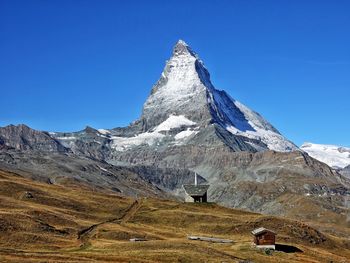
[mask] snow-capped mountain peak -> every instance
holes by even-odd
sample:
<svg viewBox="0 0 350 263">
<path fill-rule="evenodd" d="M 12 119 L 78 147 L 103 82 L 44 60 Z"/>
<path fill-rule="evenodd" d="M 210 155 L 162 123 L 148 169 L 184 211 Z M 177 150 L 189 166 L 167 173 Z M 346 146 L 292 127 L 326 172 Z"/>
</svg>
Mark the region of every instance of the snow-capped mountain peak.
<svg viewBox="0 0 350 263">
<path fill-rule="evenodd" d="M 131 150 L 135 147 L 148 147 L 156 149 L 182 145 L 221 146 L 228 147 L 235 151 L 257 151 L 272 150 L 284 152 L 298 149 L 294 144 L 285 138 L 267 121 L 259 114 L 229 96 L 225 91 L 217 90 L 210 80 L 210 75 L 203 62 L 195 52 L 183 40 L 179 40 L 173 48 L 172 56 L 166 63 L 165 67 L 159 79 L 153 87 L 149 96 L 144 104 L 141 117 L 126 128 L 117 128 L 109 131 L 100 129 L 93 132 L 89 136 L 102 145 L 108 142 L 110 148 L 117 152 Z M 66 145 L 75 145 L 74 134 L 70 136 L 60 135 L 56 137 Z"/>
<path fill-rule="evenodd" d="M 197 54 L 188 46 L 186 42 L 180 39 L 176 44 L 173 49 L 173 56 L 186 55 L 190 55 L 196 57 L 197 57 Z"/>
<path fill-rule="evenodd" d="M 343 168 L 349 165 L 350 165 L 350 148 L 333 145 L 328 145 L 309 143 L 304 143 L 300 148 L 304 151 L 306 152 L 312 157 L 318 160 L 327 164 L 331 167 L 336 168 Z"/>
<path fill-rule="evenodd" d="M 224 91 L 216 90 L 210 79 L 210 75 L 203 62 L 190 46 L 186 44 L 183 40 L 179 40 L 174 47 L 171 58 L 168 60 L 160 78 L 152 89 L 151 93 L 144 105 L 142 115 L 140 119 L 144 126 L 144 132 L 152 129 L 167 119 L 172 114 L 185 116 L 200 126 L 205 126 L 211 123 L 219 125 L 235 136 L 243 136 L 249 138 L 249 144 L 255 143 L 254 147 L 258 150 L 265 148 L 280 151 L 288 151 L 298 149 L 295 145 L 287 140 L 269 123 L 260 115 L 232 98 Z"/>
<path fill-rule="evenodd" d="M 145 130 L 151 129 L 168 118 L 170 114 L 191 116 L 194 122 L 200 121 L 204 118 L 198 116 L 197 112 L 203 112 L 206 110 L 207 98 L 207 90 L 212 87 L 209 74 L 205 68 L 203 63 L 199 58 L 185 42 L 181 40 L 178 41 L 173 50 L 173 54 L 167 62 L 159 80 L 153 87 L 150 95 L 144 104 L 142 116 L 141 118 L 145 124 Z M 210 117 L 207 113 L 207 119 Z"/>
</svg>

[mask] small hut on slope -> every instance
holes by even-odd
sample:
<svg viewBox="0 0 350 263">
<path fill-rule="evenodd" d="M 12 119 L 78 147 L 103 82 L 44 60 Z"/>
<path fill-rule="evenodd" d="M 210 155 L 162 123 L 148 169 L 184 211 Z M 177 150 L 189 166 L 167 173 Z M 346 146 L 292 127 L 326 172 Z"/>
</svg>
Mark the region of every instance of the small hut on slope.
<svg viewBox="0 0 350 263">
<path fill-rule="evenodd" d="M 199 185 L 197 181 L 197 174 L 195 174 L 195 181 L 193 185 L 183 185 L 186 195 L 185 202 L 207 202 L 207 193 L 209 186 L 210 185 Z"/>
<path fill-rule="evenodd" d="M 271 230 L 262 227 L 256 229 L 251 232 L 254 237 L 253 241 L 257 248 L 266 248 L 275 249 L 275 247 L 276 233 Z"/>
</svg>

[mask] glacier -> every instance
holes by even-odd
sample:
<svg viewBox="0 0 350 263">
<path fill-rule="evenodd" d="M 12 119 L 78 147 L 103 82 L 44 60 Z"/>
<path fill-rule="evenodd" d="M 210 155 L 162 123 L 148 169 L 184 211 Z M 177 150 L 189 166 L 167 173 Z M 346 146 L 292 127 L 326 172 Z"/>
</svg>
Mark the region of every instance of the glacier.
<svg viewBox="0 0 350 263">
<path fill-rule="evenodd" d="M 309 143 L 305 143 L 299 148 L 309 154 L 312 157 L 334 168 L 344 168 L 349 165 L 350 165 L 350 148 L 339 146 L 333 145 L 319 144 Z"/>
</svg>

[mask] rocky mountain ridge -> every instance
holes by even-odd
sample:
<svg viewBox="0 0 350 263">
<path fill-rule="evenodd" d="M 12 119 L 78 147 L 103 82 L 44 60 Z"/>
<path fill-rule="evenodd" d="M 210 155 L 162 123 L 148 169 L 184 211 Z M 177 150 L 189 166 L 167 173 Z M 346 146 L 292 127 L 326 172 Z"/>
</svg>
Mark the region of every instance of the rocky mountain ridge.
<svg viewBox="0 0 350 263">
<path fill-rule="evenodd" d="M 1 145 L 23 151 L 32 150 L 37 150 L 45 152 L 56 152 L 65 153 L 69 152 L 69 149 L 63 146 L 59 141 L 52 137 L 49 133 L 35 130 L 23 124 L 15 126 L 16 125 L 9 125 L 0 129 L 0 145 Z"/>
</svg>

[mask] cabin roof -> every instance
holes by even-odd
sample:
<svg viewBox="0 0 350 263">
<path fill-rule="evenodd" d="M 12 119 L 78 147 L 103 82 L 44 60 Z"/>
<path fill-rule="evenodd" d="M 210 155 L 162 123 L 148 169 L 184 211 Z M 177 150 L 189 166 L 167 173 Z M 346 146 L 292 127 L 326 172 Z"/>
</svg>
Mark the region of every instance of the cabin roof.
<svg viewBox="0 0 350 263">
<path fill-rule="evenodd" d="M 209 187 L 209 185 L 183 185 L 183 187 L 187 194 L 191 196 L 203 196 L 207 191 Z"/>
<path fill-rule="evenodd" d="M 261 234 L 265 232 L 270 232 L 274 234 L 276 234 L 274 231 L 267 229 L 263 227 L 259 227 L 261 228 L 258 228 L 252 231 L 251 233 L 256 236 L 257 235 Z"/>
</svg>

